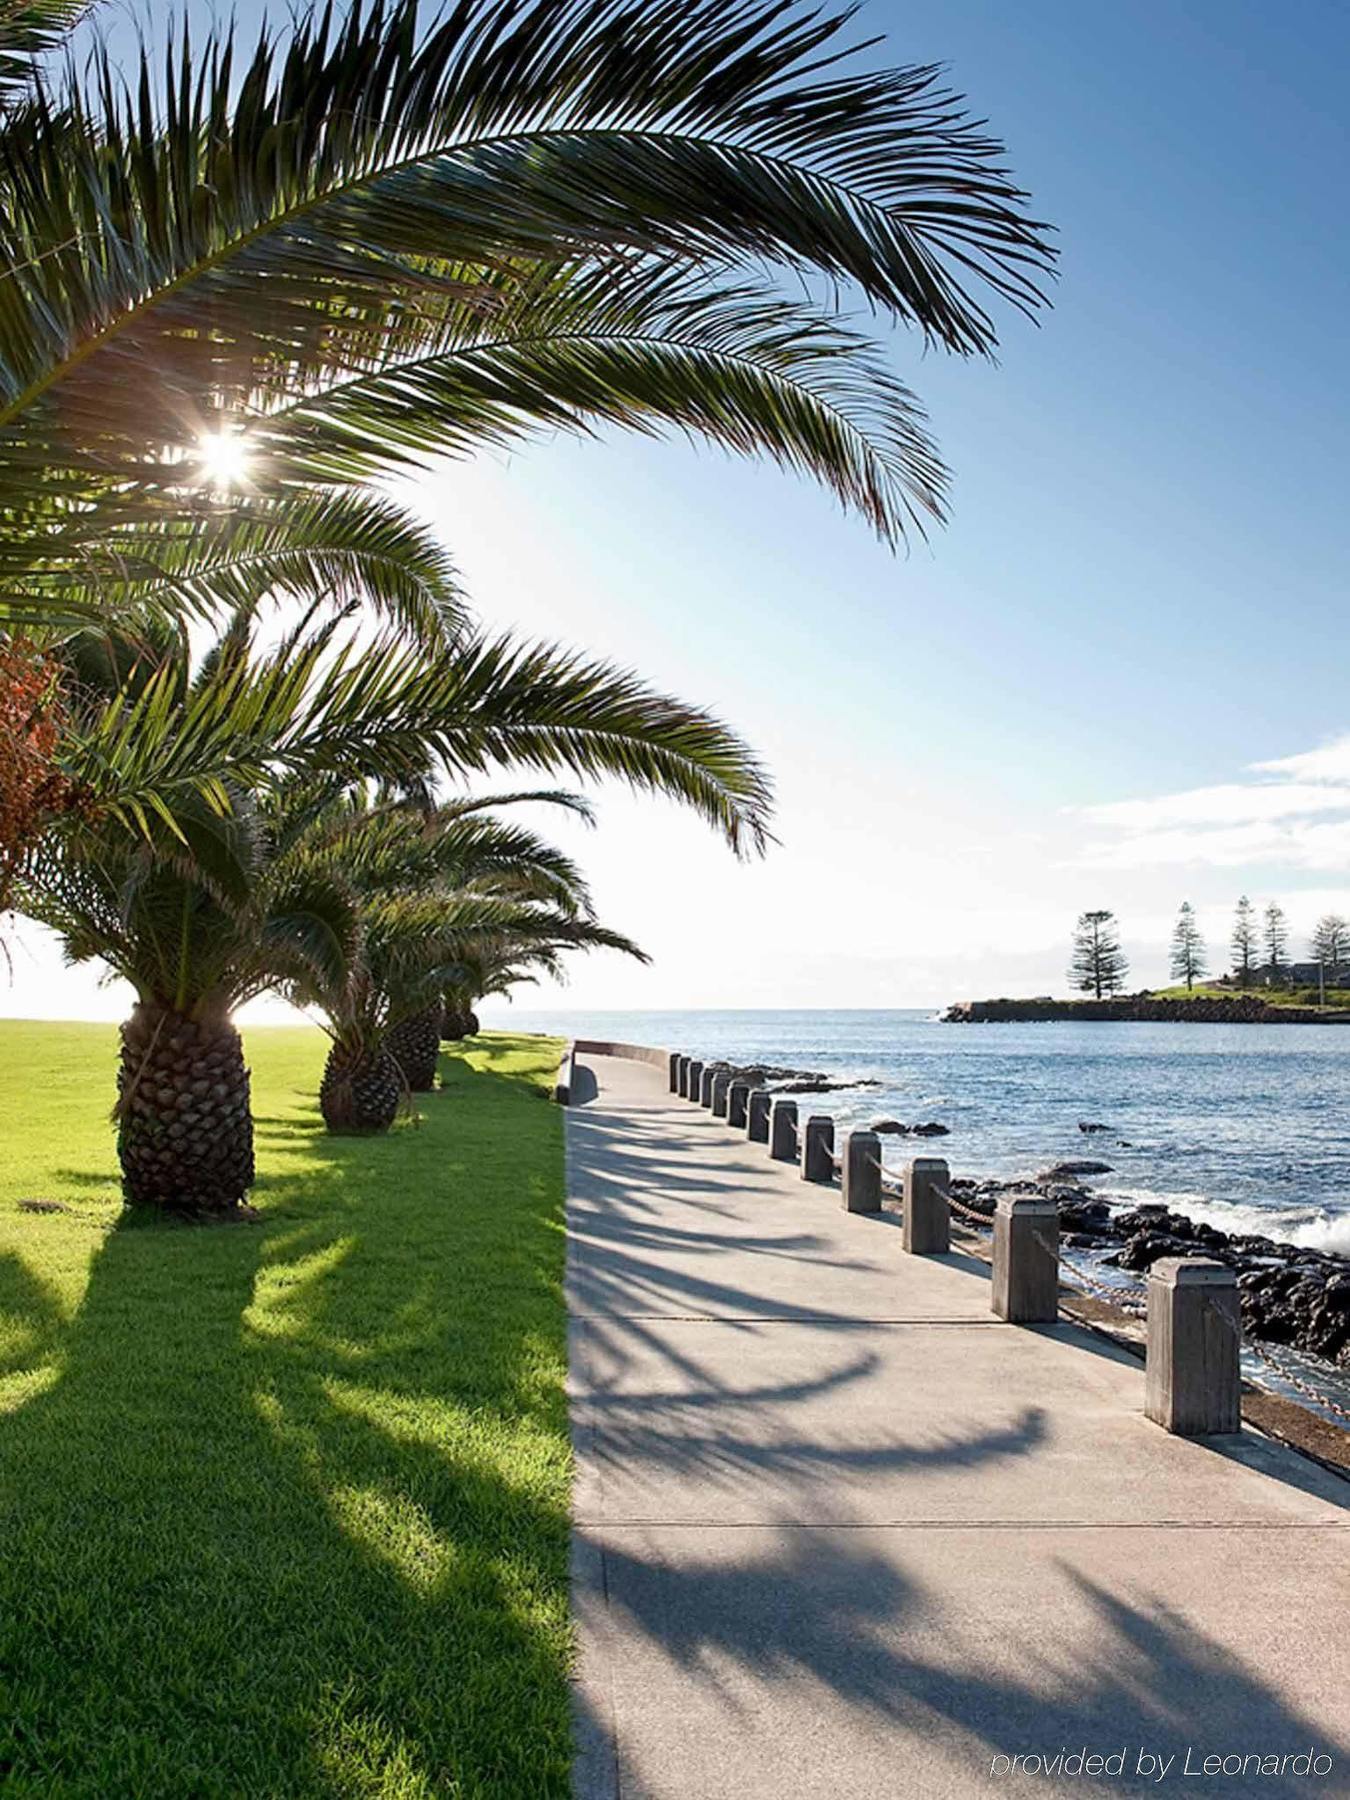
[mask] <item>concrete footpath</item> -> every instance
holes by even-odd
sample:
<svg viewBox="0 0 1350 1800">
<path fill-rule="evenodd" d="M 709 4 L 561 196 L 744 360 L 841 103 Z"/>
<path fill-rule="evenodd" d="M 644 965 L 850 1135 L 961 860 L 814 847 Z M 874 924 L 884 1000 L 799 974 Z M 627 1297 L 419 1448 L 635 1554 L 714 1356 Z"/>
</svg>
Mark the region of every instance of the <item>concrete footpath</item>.
<svg viewBox="0 0 1350 1800">
<path fill-rule="evenodd" d="M 664 1073 L 638 1062 L 581 1057 L 567 1125 L 571 1391 L 578 1470 L 574 1515 L 579 1800 L 794 1800 L 1140 1791 L 1271 1796 L 1350 1793 L 1350 1484 L 1252 1432 L 1204 1443 L 1177 1440 L 1143 1418 L 1143 1365 L 1077 1326 L 1009 1327 L 990 1315 L 988 1267 L 957 1251 L 938 1259 L 905 1256 L 896 1218 L 844 1215 L 837 1190 L 813 1187 L 705 1111 L 667 1093 Z"/>
</svg>

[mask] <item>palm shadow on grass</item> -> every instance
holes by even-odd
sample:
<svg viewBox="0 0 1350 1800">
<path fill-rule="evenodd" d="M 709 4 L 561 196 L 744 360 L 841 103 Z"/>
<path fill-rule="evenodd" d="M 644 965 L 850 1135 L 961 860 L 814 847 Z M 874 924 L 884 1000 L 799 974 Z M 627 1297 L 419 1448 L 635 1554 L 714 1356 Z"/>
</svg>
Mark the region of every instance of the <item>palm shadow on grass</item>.
<svg viewBox="0 0 1350 1800">
<path fill-rule="evenodd" d="M 569 1753 L 567 1674 L 568 1459 L 563 1371 L 560 1123 L 535 1101 L 536 1078 L 497 1065 L 471 1078 L 474 1105 L 454 1104 L 467 1075 L 451 1072 L 452 1092 L 426 1097 L 424 1126 L 375 1140 L 328 1138 L 313 1115 L 266 1117 L 259 1132 L 265 1226 L 213 1230 L 120 1224 L 96 1256 L 83 1302 L 57 1348 L 58 1379 L 0 1422 L 0 1672 L 7 1693 L 0 1729 L 0 1785 L 13 1792 L 96 1796 L 565 1795 Z"/>
</svg>

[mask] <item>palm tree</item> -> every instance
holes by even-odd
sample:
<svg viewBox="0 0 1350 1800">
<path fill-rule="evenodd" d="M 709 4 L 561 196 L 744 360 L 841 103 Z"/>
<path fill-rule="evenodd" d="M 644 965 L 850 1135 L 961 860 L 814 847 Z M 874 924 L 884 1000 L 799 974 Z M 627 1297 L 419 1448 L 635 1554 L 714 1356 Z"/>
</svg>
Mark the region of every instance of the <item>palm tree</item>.
<svg viewBox="0 0 1350 1800">
<path fill-rule="evenodd" d="M 333 1042 L 323 1093 L 325 1117 L 344 1128 L 387 1128 L 398 1100 L 399 1074 L 411 1093 L 434 1087 L 447 959 L 458 965 L 490 925 L 494 939 L 513 918 L 517 931 L 567 933 L 581 924 L 578 947 L 616 940 L 595 928 L 588 886 L 576 864 L 535 832 L 485 813 L 481 800 L 460 797 L 440 805 L 374 797 L 362 789 L 349 792 L 315 813 L 302 790 L 291 787 L 277 795 L 279 810 L 302 820 L 291 854 L 345 882 L 362 903 L 362 953 L 340 984 L 293 983 L 292 999 L 320 1009 Z M 577 808 L 578 796 L 534 795 Z M 505 900 L 515 908 L 476 909 L 476 903 Z"/>
<path fill-rule="evenodd" d="M 555 980 L 565 979 L 564 951 L 569 947 L 564 941 L 524 943 L 503 932 L 483 941 L 470 953 L 461 957 L 442 997 L 441 1037 L 454 1043 L 477 1034 L 480 1028 L 476 1008 L 482 1000 L 491 996 L 509 997 L 516 985 L 532 985 L 545 975 Z"/>
<path fill-rule="evenodd" d="M 544 903 L 554 908 L 562 925 L 594 924 L 594 914 L 588 887 L 575 863 L 533 832 L 483 814 L 474 803 L 472 812 L 453 804 L 440 809 L 448 850 L 443 881 L 479 894 Z M 393 1023 L 387 1044 L 413 1093 L 429 1091 L 434 1085 L 445 1014 L 444 990 L 439 987 L 418 1011 Z M 574 940 L 572 948 L 594 948 L 598 940 Z"/>
<path fill-rule="evenodd" d="M 0 506 L 0 606 L 15 621 L 125 598 L 121 539 L 132 538 L 131 594 L 160 579 L 146 530 L 197 532 L 212 489 L 227 483 L 272 505 L 290 489 L 332 491 L 543 427 L 674 428 L 812 474 L 891 542 L 944 512 L 945 474 L 916 399 L 838 307 L 848 290 L 957 355 L 993 352 L 992 301 L 1034 313 L 1052 254 L 991 139 L 930 67 L 849 68 L 848 9 L 833 14 L 788 1 L 481 0 L 419 27 L 417 0 L 357 3 L 343 19 L 316 7 L 242 58 L 228 29 L 156 67 L 145 50 L 125 82 L 105 51 L 50 92 L 30 88 L 0 118 Z"/>
<path fill-rule="evenodd" d="M 160 637 L 185 615 L 208 616 L 229 608 L 236 632 L 266 598 L 296 602 L 308 617 L 368 606 L 394 630 L 432 654 L 451 648 L 468 630 L 468 619 L 449 558 L 429 532 L 374 492 L 310 496 L 296 490 L 273 502 L 247 500 L 209 516 L 149 519 L 91 546 L 78 569 L 49 569 L 43 623 L 9 635 L 0 626 L 0 910 L 22 859 L 48 824 L 75 796 L 53 756 L 66 712 L 64 686 L 71 673 L 59 636 L 81 621 L 97 620 L 112 590 L 122 596 L 124 629 Z M 93 639 L 86 634 L 77 653 L 86 660 L 93 654 Z M 103 655 L 125 655 L 128 638 L 103 650 Z M 125 610 L 134 595 L 135 615 Z"/>
<path fill-rule="evenodd" d="M 330 622 L 265 654 L 254 648 L 247 628 L 227 633 L 196 663 L 183 634 L 148 633 L 136 642 L 79 640 L 69 646 L 71 709 L 53 756 L 80 801 L 41 837 L 20 874 L 15 897 L 19 911 L 57 930 L 72 961 L 101 959 L 135 987 L 138 1003 L 123 1033 L 118 1109 L 119 1151 L 128 1201 L 221 1215 L 240 1206 L 253 1176 L 247 1069 L 231 1013 L 244 1000 L 279 981 L 340 986 L 370 943 L 371 927 L 354 911 L 351 885 L 293 853 L 305 816 L 292 814 L 281 832 L 267 798 L 281 782 L 299 782 L 314 816 L 362 775 L 389 784 L 424 778 L 430 757 L 457 779 L 503 764 L 618 778 L 694 806 L 742 853 L 764 843 L 769 788 L 746 747 L 709 715 L 653 692 L 630 674 L 544 646 L 468 640 L 435 660 L 397 641 L 343 642 Z M 474 900 L 477 925 L 506 917 L 520 902 Z"/>
<path fill-rule="evenodd" d="M 380 1132 L 392 1125 L 403 1090 L 411 1086 L 390 1040 L 400 1024 L 417 1018 L 436 1001 L 448 978 L 483 945 L 505 939 L 521 944 L 617 949 L 646 961 L 644 954 L 631 941 L 593 920 L 568 917 L 549 908 L 463 892 L 363 896 L 356 911 L 359 922 L 356 951 L 341 983 L 315 970 L 285 984 L 285 992 L 298 1001 L 320 1010 L 332 1042 L 320 1091 L 321 1110 L 330 1130 Z"/>
</svg>

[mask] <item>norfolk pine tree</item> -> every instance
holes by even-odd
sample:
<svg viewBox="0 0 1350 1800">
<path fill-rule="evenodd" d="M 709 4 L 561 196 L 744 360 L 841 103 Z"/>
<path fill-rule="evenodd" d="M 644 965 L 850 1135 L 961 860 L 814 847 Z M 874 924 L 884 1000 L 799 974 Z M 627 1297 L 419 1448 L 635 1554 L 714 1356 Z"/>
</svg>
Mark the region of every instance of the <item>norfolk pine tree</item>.
<svg viewBox="0 0 1350 1800">
<path fill-rule="evenodd" d="M 1207 956 L 1205 943 L 1195 919 L 1193 908 L 1189 902 L 1182 902 L 1171 941 L 1171 973 L 1174 980 L 1184 981 L 1188 989 L 1193 988 L 1196 980 L 1203 977 L 1207 970 Z"/>
<path fill-rule="evenodd" d="M 1337 971 L 1350 960 L 1350 923 L 1341 915 L 1329 914 L 1318 920 L 1309 943 L 1310 959 L 1323 965 L 1326 970 Z"/>
<path fill-rule="evenodd" d="M 1234 975 L 1240 988 L 1250 986 L 1259 951 L 1259 935 L 1255 911 L 1249 898 L 1243 895 L 1236 906 L 1231 942 Z"/>
<path fill-rule="evenodd" d="M 1099 999 L 1120 992 L 1128 972 L 1128 963 L 1120 944 L 1114 914 L 1108 910 L 1095 910 L 1080 914 L 1075 929 L 1069 977 L 1074 987 Z"/>
<path fill-rule="evenodd" d="M 1288 929 L 1286 915 L 1278 903 L 1272 901 L 1266 906 L 1263 916 L 1263 940 L 1269 974 L 1272 982 L 1279 983 L 1288 965 Z"/>
</svg>

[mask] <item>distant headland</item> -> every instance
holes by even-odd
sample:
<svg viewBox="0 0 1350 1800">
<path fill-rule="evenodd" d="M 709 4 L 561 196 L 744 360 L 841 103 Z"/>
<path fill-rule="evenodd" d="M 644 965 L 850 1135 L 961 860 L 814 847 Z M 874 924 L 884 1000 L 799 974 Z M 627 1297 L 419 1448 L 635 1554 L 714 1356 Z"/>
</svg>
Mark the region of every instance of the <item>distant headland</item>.
<svg viewBox="0 0 1350 1800">
<path fill-rule="evenodd" d="M 1085 1022 L 1099 1021 L 1258 1024 L 1350 1024 L 1350 1008 L 1338 993 L 1337 1003 L 1321 1007 L 1282 995 L 1277 999 L 1249 993 L 1222 992 L 1214 987 L 1189 991 L 1147 992 L 1112 998 L 1057 999 L 1047 996 L 1022 999 L 1001 998 L 953 1003 L 942 1014 L 943 1021 L 957 1023 L 1036 1022 L 1063 1020 Z"/>
</svg>

